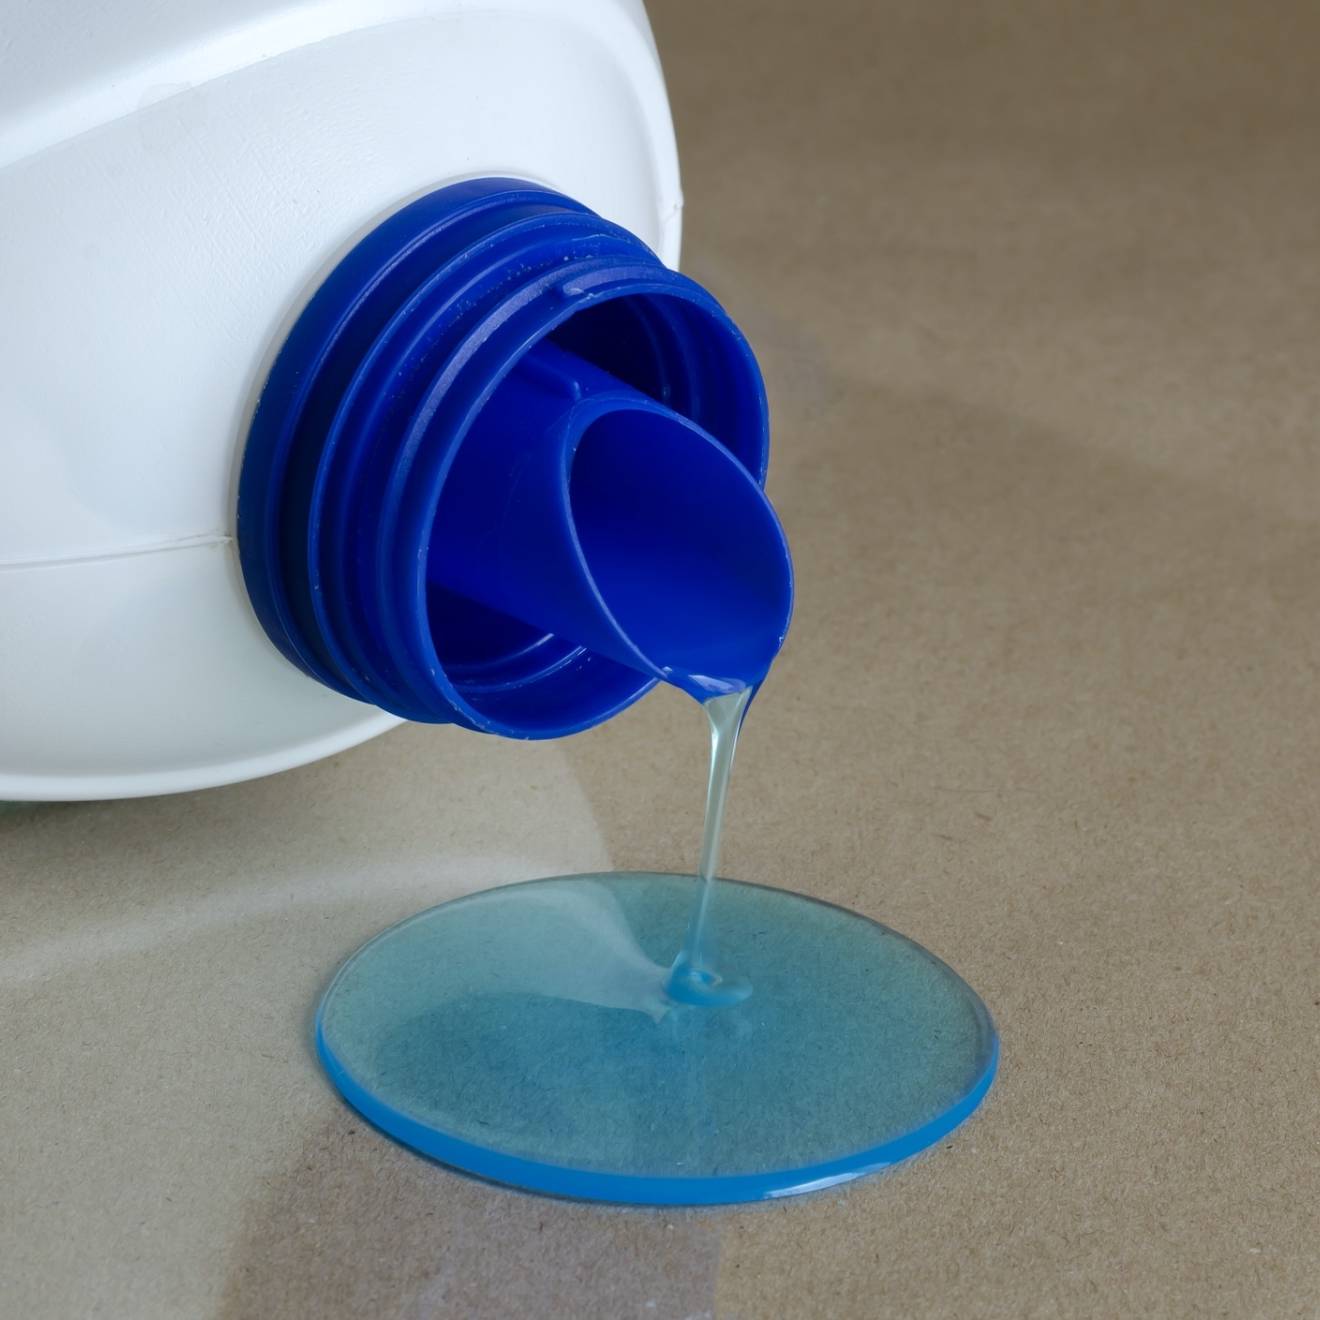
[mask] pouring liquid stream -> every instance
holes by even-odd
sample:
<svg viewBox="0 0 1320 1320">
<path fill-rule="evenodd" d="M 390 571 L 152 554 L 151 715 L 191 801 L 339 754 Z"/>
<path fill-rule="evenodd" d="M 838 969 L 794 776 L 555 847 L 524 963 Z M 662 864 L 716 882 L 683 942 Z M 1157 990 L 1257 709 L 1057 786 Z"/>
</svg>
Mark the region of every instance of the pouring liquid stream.
<svg viewBox="0 0 1320 1320">
<path fill-rule="evenodd" d="M 710 906 L 715 885 L 726 800 L 738 737 L 747 709 L 758 687 L 751 683 L 739 690 L 717 694 L 701 701 L 710 725 L 711 749 L 702 845 L 698 870 L 698 887 L 684 942 L 674 962 L 666 988 L 670 998 L 680 1003 L 712 1007 L 734 1005 L 747 998 L 752 992 L 751 984 L 739 978 L 722 976 L 715 968 L 716 954 L 710 919 Z"/>
</svg>

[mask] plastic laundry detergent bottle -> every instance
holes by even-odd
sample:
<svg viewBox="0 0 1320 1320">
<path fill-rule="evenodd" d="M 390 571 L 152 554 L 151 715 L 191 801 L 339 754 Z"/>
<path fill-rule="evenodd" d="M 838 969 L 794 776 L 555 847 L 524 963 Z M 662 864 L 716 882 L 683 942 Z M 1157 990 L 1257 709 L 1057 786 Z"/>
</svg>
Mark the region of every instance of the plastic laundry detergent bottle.
<svg viewBox="0 0 1320 1320">
<path fill-rule="evenodd" d="M 600 723 L 665 678 L 701 696 L 768 666 L 783 639 L 791 597 L 788 552 L 763 490 L 768 428 L 761 374 L 743 337 L 710 293 L 675 271 L 681 206 L 673 137 L 660 69 L 641 5 L 625 0 L 385 0 L 281 6 L 270 0 L 206 0 L 186 6 L 72 3 L 23 9 L 0 61 L 0 798 L 73 799 L 170 792 L 254 777 L 334 753 L 408 718 L 522 738 L 555 737 Z"/>
</svg>

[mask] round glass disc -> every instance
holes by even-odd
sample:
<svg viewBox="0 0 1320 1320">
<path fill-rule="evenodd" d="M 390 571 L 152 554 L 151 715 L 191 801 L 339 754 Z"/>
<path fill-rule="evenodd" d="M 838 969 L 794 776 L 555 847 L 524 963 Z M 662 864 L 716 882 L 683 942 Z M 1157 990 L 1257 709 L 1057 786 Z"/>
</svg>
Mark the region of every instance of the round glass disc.
<svg viewBox="0 0 1320 1320">
<path fill-rule="evenodd" d="M 751 983 L 751 994 L 735 1003 L 676 1002 L 666 991 L 672 961 L 681 944 L 696 890 L 693 876 L 607 873 L 546 879 L 479 892 L 420 913 L 373 938 L 344 964 L 323 998 L 316 1023 L 317 1049 L 336 1087 L 366 1118 L 400 1141 L 446 1164 L 501 1183 L 566 1197 L 640 1204 L 712 1204 L 750 1201 L 822 1188 L 892 1165 L 941 1139 L 973 1111 L 990 1086 L 998 1055 L 994 1028 L 981 1000 L 946 964 L 907 938 L 855 913 L 793 893 L 721 879 L 710 908 L 720 973 Z"/>
</svg>

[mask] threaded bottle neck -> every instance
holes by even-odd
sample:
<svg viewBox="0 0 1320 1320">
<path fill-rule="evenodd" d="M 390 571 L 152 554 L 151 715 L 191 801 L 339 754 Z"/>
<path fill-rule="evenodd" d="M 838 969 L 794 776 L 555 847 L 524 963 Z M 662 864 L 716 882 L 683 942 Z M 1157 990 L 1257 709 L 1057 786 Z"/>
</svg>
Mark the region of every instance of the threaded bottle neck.
<svg viewBox="0 0 1320 1320">
<path fill-rule="evenodd" d="M 458 723 L 519 738 L 556 736 L 594 725 L 632 702 L 655 681 L 645 673 L 450 590 L 428 567 L 436 516 L 461 447 L 500 384 L 537 344 L 547 339 L 685 418 L 717 440 L 759 482 L 764 477 L 768 433 L 764 391 L 754 357 L 740 333 L 708 292 L 665 266 L 640 240 L 563 195 L 514 181 L 488 179 L 444 187 L 395 213 L 352 248 L 314 295 L 276 358 L 251 426 L 239 485 L 239 541 L 244 577 L 256 612 L 271 639 L 294 664 L 333 689 L 412 720 Z"/>
</svg>

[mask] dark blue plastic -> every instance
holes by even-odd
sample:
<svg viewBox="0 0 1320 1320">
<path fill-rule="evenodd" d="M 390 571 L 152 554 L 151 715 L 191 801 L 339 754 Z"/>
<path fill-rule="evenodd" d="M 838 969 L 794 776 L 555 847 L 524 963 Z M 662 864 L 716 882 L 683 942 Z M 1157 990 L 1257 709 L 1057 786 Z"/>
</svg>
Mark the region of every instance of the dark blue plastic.
<svg viewBox="0 0 1320 1320">
<path fill-rule="evenodd" d="M 310 300 L 276 359 L 251 427 L 240 481 L 238 530 L 244 577 L 257 614 L 277 646 L 300 668 L 338 691 L 416 721 L 448 721 L 516 737 L 552 737 L 587 728 L 629 704 L 672 669 L 720 680 L 768 665 L 783 638 L 792 597 L 789 560 L 778 525 L 761 491 L 767 456 L 767 412 L 760 372 L 743 337 L 709 293 L 667 267 L 636 237 L 560 194 L 516 181 L 486 178 L 438 190 L 397 212 L 353 247 Z M 545 484 L 530 484 L 529 466 L 539 466 Z"/>
<path fill-rule="evenodd" d="M 788 551 L 777 518 L 759 485 L 733 455 L 696 425 L 564 349 L 542 342 L 527 354 L 490 397 L 454 460 L 436 515 L 429 547 L 431 578 L 465 596 L 574 641 L 633 670 L 676 683 L 699 698 L 762 680 L 784 640 L 791 600 Z"/>
</svg>

